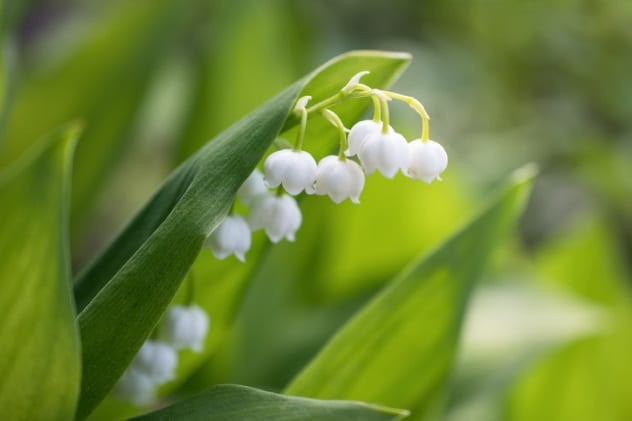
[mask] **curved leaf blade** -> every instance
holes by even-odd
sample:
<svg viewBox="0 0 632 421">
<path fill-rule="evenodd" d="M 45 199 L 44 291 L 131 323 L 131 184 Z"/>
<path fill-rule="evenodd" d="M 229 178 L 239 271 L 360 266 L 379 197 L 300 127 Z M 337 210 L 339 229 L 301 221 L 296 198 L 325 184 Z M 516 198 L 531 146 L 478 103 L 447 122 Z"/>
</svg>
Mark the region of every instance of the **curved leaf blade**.
<svg viewBox="0 0 632 421">
<path fill-rule="evenodd" d="M 0 242 L 0 285 L 3 291 L 0 295 L 0 307 L 4 313 L 0 320 L 0 419 L 73 419 L 79 388 L 80 376 L 79 341 L 71 295 L 68 241 L 67 235 L 69 187 L 72 157 L 79 130 L 78 125 L 70 125 L 54 134 L 43 144 L 0 176 L 0 196 L 4 200 L 0 210 L 1 231 Z"/>
<path fill-rule="evenodd" d="M 355 420 L 362 421 L 399 420 L 405 418 L 409 411 L 368 404 L 362 402 L 342 401 L 325 401 L 305 398 L 285 396 L 244 386 L 232 385 L 219 385 L 195 396 L 166 408 L 134 419 L 140 421 L 152 421 L 184 419 L 193 421 L 197 420 L 230 421 L 235 420 L 264 419 L 288 421 L 318 420 L 329 421 L 342 421 Z"/>
<path fill-rule="evenodd" d="M 463 315 L 473 284 L 483 268 L 484 262 L 498 239 L 515 221 L 526 200 L 530 187 L 531 176 L 523 174 L 511 183 L 490 206 L 462 230 L 431 253 L 402 273 L 344 326 L 314 359 L 291 383 L 285 391 L 290 394 L 326 399 L 336 398 L 375 402 L 413 409 L 413 414 L 418 417 L 430 410 L 447 379 L 454 358 Z"/>
<path fill-rule="evenodd" d="M 80 313 L 79 322 L 83 346 L 84 373 L 78 415 L 83 418 L 99 403 L 114 384 L 161 316 L 199 252 L 205 239 L 229 208 L 238 188 L 255 166 L 282 128 L 288 114 L 305 85 L 316 75 L 329 82 L 327 89 L 318 89 L 316 93 L 325 97 L 333 94 L 355 73 L 363 69 L 359 65 L 388 70 L 390 79 L 408 63 L 409 56 L 396 53 L 372 52 L 353 52 L 338 57 L 309 77 L 298 82 L 221 134 L 178 168 L 162 187 L 112 243 L 79 278 L 75 294 Z M 356 107 L 351 110 L 357 114 L 362 111 Z"/>
</svg>

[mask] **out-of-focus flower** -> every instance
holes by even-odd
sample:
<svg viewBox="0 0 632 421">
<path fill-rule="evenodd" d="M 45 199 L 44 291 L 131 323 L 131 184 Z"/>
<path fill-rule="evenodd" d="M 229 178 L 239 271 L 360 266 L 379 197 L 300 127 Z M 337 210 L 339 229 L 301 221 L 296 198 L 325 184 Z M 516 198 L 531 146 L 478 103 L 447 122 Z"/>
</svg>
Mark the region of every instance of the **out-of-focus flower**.
<svg viewBox="0 0 632 421">
<path fill-rule="evenodd" d="M 133 360 L 130 366 L 131 370 L 147 376 L 152 381 L 157 384 L 162 384 L 174 378 L 175 370 L 177 366 L 178 358 L 176 351 L 168 345 L 157 341 L 148 340 L 143 345 Z"/>
<path fill-rule="evenodd" d="M 156 384 L 148 375 L 138 370 L 127 369 L 118 381 L 113 389 L 113 393 L 117 398 L 131 402 L 138 406 L 144 406 L 154 401 Z"/>
<path fill-rule="evenodd" d="M 169 345 L 176 350 L 185 348 L 189 348 L 196 352 L 201 352 L 206 338 L 210 323 L 209 318 L 205 311 L 198 306 L 193 305 L 189 306 L 176 305 L 169 308 L 159 328 L 159 337 L 161 341 Z"/>
<path fill-rule="evenodd" d="M 223 221 L 216 227 L 207 240 L 207 244 L 218 259 L 224 259 L 233 253 L 240 261 L 245 262 L 245 255 L 251 245 L 251 233 L 248 225 L 245 219 L 238 215 L 230 215 L 225 217 Z"/>
</svg>

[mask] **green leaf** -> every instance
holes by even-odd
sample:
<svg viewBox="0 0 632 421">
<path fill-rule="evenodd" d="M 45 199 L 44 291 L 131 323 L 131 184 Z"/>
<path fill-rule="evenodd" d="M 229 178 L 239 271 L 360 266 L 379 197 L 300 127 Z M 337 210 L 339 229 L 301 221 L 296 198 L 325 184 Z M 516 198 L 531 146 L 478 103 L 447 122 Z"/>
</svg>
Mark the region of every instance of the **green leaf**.
<svg viewBox="0 0 632 421">
<path fill-rule="evenodd" d="M 541 419 L 571 420 L 576 421 L 611 420 L 632 420 L 632 402 L 629 397 L 632 386 L 632 366 L 629 361 L 632 338 L 630 327 L 632 323 L 631 313 L 617 319 L 602 335 L 574 342 L 534 364 L 510 390 L 505 406 L 506 412 L 503 419 L 510 421 L 525 421 Z"/>
<path fill-rule="evenodd" d="M 521 373 L 520 377 L 505 395 L 505 420 L 518 421 L 537 419 L 552 419 L 582 421 L 602 419 L 607 420 L 632 420 L 632 402 L 629 397 L 632 386 L 632 365 L 628 362 L 632 344 L 632 297 L 623 262 L 617 253 L 615 239 L 602 218 L 590 217 L 578 221 L 568 232 L 552 241 L 541 249 L 535 261 L 540 272 L 546 277 L 541 283 L 571 293 L 593 305 L 597 304 L 597 322 L 586 337 L 569 343 L 553 352 L 549 353 Z"/>
<path fill-rule="evenodd" d="M 338 420 L 342 421 L 353 420 L 363 421 L 380 420 L 399 420 L 408 416 L 408 411 L 390 408 L 358 402 L 346 401 L 326 401 L 281 395 L 244 386 L 232 385 L 219 385 L 211 388 L 204 392 L 166 408 L 134 419 L 147 421 L 158 420 L 211 420 L 218 421 L 247 420 L 262 419 L 290 421 L 316 420 Z"/>
<path fill-rule="evenodd" d="M 70 125 L 55 133 L 0 175 L 0 195 L 2 202 L 0 209 L 1 232 L 0 241 L 0 285 L 2 289 L 0 300 L 3 315 L 0 319 L 0 374 L 0 418 L 16 420 L 46 419 L 63 420 L 73 419 L 79 390 L 80 372 L 79 342 L 71 293 L 67 230 L 68 220 L 67 206 L 69 195 L 72 156 L 79 129 L 77 125 Z"/>
<path fill-rule="evenodd" d="M 509 229 L 520 213 L 530 190 L 532 174 L 528 170 L 518 173 L 497 198 L 471 223 L 437 249 L 403 272 L 345 325 L 286 389 L 286 393 L 322 399 L 349 399 L 376 402 L 413 409 L 414 416 L 425 414 L 430 410 L 452 367 L 463 314 L 474 282 L 483 269 L 484 263 L 500 236 Z"/>
<path fill-rule="evenodd" d="M 407 54 L 375 52 L 353 52 L 338 57 L 317 70 L 314 74 L 298 82 L 224 132 L 180 166 L 104 252 L 80 275 L 76 289 L 76 300 L 80 309 L 79 322 L 83 346 L 84 368 L 79 413 L 80 417 L 86 416 L 112 387 L 161 316 L 202 247 L 204 240 L 229 209 L 237 189 L 249 174 L 280 131 L 295 101 L 301 92 L 310 93 L 317 100 L 335 94 L 353 74 L 366 69 L 376 72 L 375 80 L 390 80 L 409 62 Z M 362 110 L 357 103 L 354 108 L 348 108 L 347 113 L 359 114 Z"/>
<path fill-rule="evenodd" d="M 542 277 L 541 283 L 551 285 L 578 295 L 587 300 L 610 306 L 630 304 L 630 294 L 623 257 L 618 249 L 616 240 L 610 231 L 606 222 L 593 217 L 580 220 L 563 233 L 559 233 L 556 237 L 539 248 L 535 262 Z"/>
<path fill-rule="evenodd" d="M 295 24 L 297 16 L 292 12 L 293 6 L 286 2 L 263 2 L 256 0 L 231 0 L 215 2 L 215 11 L 207 23 L 209 30 L 204 31 L 200 43 L 203 47 L 197 56 L 199 60 L 194 66 L 196 73 L 194 105 L 182 139 L 178 145 L 178 159 L 186 158 L 198 150 L 206 141 L 256 107 L 301 75 L 296 72 L 297 65 L 294 59 L 299 48 L 305 49 L 305 44 L 299 45 L 295 40 L 300 38 Z M 277 47 L 284 44 L 284 48 Z"/>
<path fill-rule="evenodd" d="M 0 152 L 5 139 L 4 130 L 8 113 L 12 88 L 14 84 L 15 72 L 15 54 L 13 41 L 8 31 L 4 26 L 2 20 L 2 14 L 6 11 L 2 8 L 7 7 L 0 1 Z"/>
<path fill-rule="evenodd" d="M 55 54 L 51 63 L 38 61 L 33 68 L 25 69 L 18 85 L 7 129 L 7 141 L 0 159 L 0 167 L 17 159 L 34 140 L 68 120 L 80 117 L 86 124 L 84 140 L 77 146 L 71 207 L 73 231 L 80 223 L 111 167 L 130 145 L 129 136 L 134 122 L 158 64 L 173 37 L 175 27 L 182 22 L 183 8 L 181 2 L 173 0 L 158 0 L 141 2 L 114 2 L 106 4 L 84 33 L 78 34 L 74 39 L 81 40 L 59 54 Z M 33 124 L 33 116 L 37 116 L 37 124 Z"/>
</svg>

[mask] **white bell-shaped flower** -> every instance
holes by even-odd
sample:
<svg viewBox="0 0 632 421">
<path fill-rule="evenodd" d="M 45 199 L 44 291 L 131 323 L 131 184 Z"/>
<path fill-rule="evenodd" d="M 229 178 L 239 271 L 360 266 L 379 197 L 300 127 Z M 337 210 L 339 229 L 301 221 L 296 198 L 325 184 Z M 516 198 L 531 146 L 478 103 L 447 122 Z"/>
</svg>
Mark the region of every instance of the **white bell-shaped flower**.
<svg viewBox="0 0 632 421">
<path fill-rule="evenodd" d="M 345 155 L 350 157 L 358 154 L 360 151 L 367 137 L 372 134 L 380 133 L 382 126 L 382 122 L 371 120 L 362 120 L 353 125 L 348 134 L 348 146 L 344 153 Z"/>
<path fill-rule="evenodd" d="M 208 332 L 210 323 L 209 318 L 205 311 L 198 306 L 193 305 L 189 306 L 176 305 L 169 308 L 159 328 L 158 336 L 160 341 L 169 345 L 176 350 L 185 348 L 189 348 L 196 352 L 201 352 Z"/>
<path fill-rule="evenodd" d="M 353 203 L 359 203 L 359 197 L 364 186 L 365 177 L 361 167 L 355 162 L 351 160 L 332 155 L 324 158 L 319 162 L 315 188 L 318 195 L 328 195 L 335 203 L 339 203 L 349 197 Z"/>
<path fill-rule="evenodd" d="M 317 169 L 317 164 L 313 157 L 307 152 L 288 149 L 284 149 L 273 153 L 266 159 L 264 166 L 265 173 L 264 180 L 267 188 L 275 188 L 282 184 L 288 193 L 295 195 L 304 190 L 309 194 L 314 193 L 313 186 Z"/>
<path fill-rule="evenodd" d="M 132 369 L 127 369 L 116 384 L 113 390 L 113 395 L 120 399 L 131 402 L 135 405 L 140 406 L 144 406 L 150 404 L 155 398 L 156 383 L 147 375 L 138 370 Z"/>
<path fill-rule="evenodd" d="M 368 176 L 377 169 L 387 178 L 393 178 L 398 170 L 406 171 L 409 163 L 409 152 L 406 139 L 400 134 L 391 129 L 386 133 L 379 132 L 369 134 L 366 138 L 358 153 L 358 157 Z"/>
<path fill-rule="evenodd" d="M 156 384 L 162 384 L 174 378 L 175 370 L 177 366 L 178 358 L 176 351 L 172 347 L 160 342 L 148 340 L 143 345 L 133 360 L 130 366 L 130 370 L 134 370 L 145 375 Z"/>
<path fill-rule="evenodd" d="M 250 210 L 249 223 L 252 230 L 264 229 L 267 235 L 273 243 L 278 243 L 283 237 L 290 241 L 295 241 L 295 234 L 302 222 L 302 214 L 295 199 L 285 194 L 280 196 L 270 195 L 260 196 L 254 201 Z"/>
<path fill-rule="evenodd" d="M 230 215 L 225 217 L 223 221 L 215 228 L 208 238 L 206 242 L 213 252 L 216 258 L 223 259 L 233 254 L 241 261 L 245 262 L 245 254 L 249 249 L 251 245 L 251 233 L 248 224 L 244 218 L 238 215 Z"/>
<path fill-rule="evenodd" d="M 267 193 L 268 191 L 264 182 L 263 175 L 258 169 L 255 169 L 244 182 L 239 189 L 237 193 L 239 199 L 243 204 L 248 205 L 259 195 Z"/>
<path fill-rule="evenodd" d="M 431 140 L 425 141 L 418 139 L 410 142 L 408 145 L 410 160 L 407 173 L 410 177 L 416 180 L 420 179 L 429 184 L 435 179 L 441 180 L 440 175 L 447 167 L 448 163 L 448 157 L 444 148 L 438 143 Z"/>
</svg>

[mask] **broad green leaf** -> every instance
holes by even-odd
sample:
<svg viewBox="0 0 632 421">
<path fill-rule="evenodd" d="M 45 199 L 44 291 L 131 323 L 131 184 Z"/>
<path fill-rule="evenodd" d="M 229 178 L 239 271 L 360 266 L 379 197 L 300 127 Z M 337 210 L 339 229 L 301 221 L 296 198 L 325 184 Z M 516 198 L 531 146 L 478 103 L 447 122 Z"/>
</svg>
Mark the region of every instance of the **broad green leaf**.
<svg viewBox="0 0 632 421">
<path fill-rule="evenodd" d="M 104 3 L 103 9 L 87 29 L 74 38 L 78 41 L 65 51 L 55 54 L 51 63 L 39 59 L 32 68 L 25 69 L 16 90 L 15 99 L 7 126 L 7 141 L 0 155 L 0 167 L 15 160 L 36 139 L 69 119 L 80 118 L 86 122 L 85 140 L 77 146 L 71 207 L 73 230 L 89 207 L 110 168 L 130 144 L 129 135 L 145 93 L 177 25 L 182 23 L 183 8 L 180 2 L 172 0 L 145 1 Z"/>
<path fill-rule="evenodd" d="M 629 313 L 613 323 L 610 329 L 602 335 L 577 341 L 559 350 L 531 367 L 509 392 L 505 407 L 506 411 L 504 419 L 510 421 L 526 421 L 544 419 L 583 421 L 605 420 L 620 421 L 632 419 L 632 402 L 629 397 L 632 386 L 632 366 L 629 361 L 629 356 L 632 345 L 632 319 Z"/>
<path fill-rule="evenodd" d="M 632 387 L 632 367 L 629 363 L 629 356 L 632 345 L 632 318 L 631 291 L 627 282 L 623 263 L 619 258 L 612 235 L 604 222 L 598 219 L 586 219 L 580 221 L 573 229 L 543 247 L 537 257 L 536 262 L 538 269 L 545 277 L 543 283 L 574 294 L 591 303 L 600 305 L 601 325 L 597 331 L 583 339 L 572 342 L 543 357 L 523 372 L 508 393 L 503 407 L 506 411 L 504 419 L 514 421 L 549 418 L 563 420 L 583 421 L 594 420 L 627 420 L 632 418 L 632 402 L 629 398 Z"/>
<path fill-rule="evenodd" d="M 76 289 L 76 300 L 81 311 L 79 321 L 83 347 L 84 370 L 78 416 L 86 416 L 112 387 L 163 313 L 199 252 L 206 237 L 229 209 L 238 188 L 255 166 L 280 131 L 295 101 L 301 92 L 310 93 L 316 100 L 325 98 L 337 92 L 353 74 L 366 69 L 374 72 L 374 80 L 388 82 L 409 62 L 409 56 L 405 54 L 363 51 L 345 54 L 334 59 L 305 79 L 298 82 L 224 132 L 180 166 L 104 252 L 80 275 Z M 346 109 L 347 114 L 359 114 L 362 110 L 358 104 Z"/>
<path fill-rule="evenodd" d="M 463 313 L 474 282 L 483 269 L 484 263 L 500 236 L 507 231 L 521 212 L 530 189 L 532 174 L 528 169 L 516 175 L 496 199 L 472 222 L 434 251 L 403 272 L 347 323 L 286 389 L 286 393 L 322 399 L 352 399 L 410 408 L 416 417 L 426 414 L 435 404 L 435 398 L 444 385 L 453 363 Z"/>
<path fill-rule="evenodd" d="M 542 282 L 573 293 L 594 302 L 610 306 L 617 305 L 630 305 L 632 296 L 630 288 L 626 278 L 626 273 L 622 257 L 616 243 L 605 222 L 594 219 L 584 218 L 564 233 L 557 236 L 538 250 L 536 262 L 537 267 L 542 277 Z"/>
<path fill-rule="evenodd" d="M 446 405 L 446 421 L 481 419 L 493 421 L 502 419 L 503 405 L 508 388 L 524 373 L 525 369 L 555 349 L 579 338 L 594 334 L 602 329 L 606 320 L 602 310 L 574 296 L 538 286 L 534 274 L 525 274 L 526 282 L 516 283 L 515 278 L 503 279 L 492 284 L 483 285 L 475 291 L 467 313 L 459 353 L 459 358 L 450 383 L 449 399 Z"/>
<path fill-rule="evenodd" d="M 219 385 L 211 388 L 204 392 L 161 410 L 139 417 L 134 419 L 139 421 L 168 420 L 205 420 L 224 421 L 260 419 L 265 420 L 299 421 L 308 420 L 316 421 L 355 420 L 361 421 L 398 420 L 405 418 L 409 411 L 390 408 L 358 402 L 346 401 L 326 401 L 281 395 L 244 386 L 232 385 Z"/>
<path fill-rule="evenodd" d="M 73 418 L 79 390 L 80 374 L 80 350 L 71 292 L 67 230 L 68 222 L 67 206 L 69 194 L 72 157 L 79 130 L 78 125 L 70 125 L 53 134 L 45 143 L 39 144 L 20 160 L 0 175 L 0 195 L 2 202 L 0 209 L 0 253 L 2 257 L 0 261 L 0 306 L 3 312 L 0 325 L 0 419 L 35 420 L 39 419 L 66 420 Z"/>
</svg>

